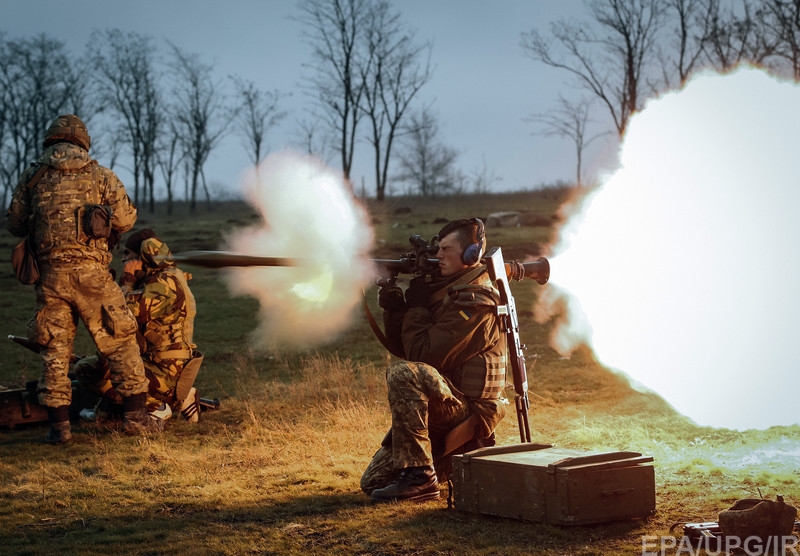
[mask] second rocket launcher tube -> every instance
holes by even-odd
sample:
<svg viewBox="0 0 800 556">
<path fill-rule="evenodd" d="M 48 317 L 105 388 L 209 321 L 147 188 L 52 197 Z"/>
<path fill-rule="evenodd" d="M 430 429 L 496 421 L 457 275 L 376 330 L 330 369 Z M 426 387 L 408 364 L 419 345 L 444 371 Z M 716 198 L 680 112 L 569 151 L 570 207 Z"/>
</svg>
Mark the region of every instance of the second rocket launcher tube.
<svg viewBox="0 0 800 556">
<path fill-rule="evenodd" d="M 177 262 L 208 268 L 239 267 L 264 266 L 278 266 L 283 267 L 300 266 L 302 263 L 302 259 L 259 256 L 249 255 L 227 251 L 188 251 L 186 252 L 173 254 L 173 258 Z"/>
</svg>

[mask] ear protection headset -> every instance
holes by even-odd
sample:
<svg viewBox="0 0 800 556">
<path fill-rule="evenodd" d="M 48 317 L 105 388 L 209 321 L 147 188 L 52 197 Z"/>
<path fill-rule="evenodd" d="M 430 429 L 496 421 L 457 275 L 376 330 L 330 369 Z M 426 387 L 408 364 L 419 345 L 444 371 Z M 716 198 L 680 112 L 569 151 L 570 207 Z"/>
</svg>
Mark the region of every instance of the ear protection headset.
<svg viewBox="0 0 800 556">
<path fill-rule="evenodd" d="M 485 231 L 483 221 L 477 218 L 473 218 L 469 221 L 475 223 L 477 227 L 475 233 L 475 242 L 469 245 L 465 250 L 462 256 L 462 262 L 469 266 L 476 264 L 479 261 L 483 251 L 483 247 Z"/>
</svg>

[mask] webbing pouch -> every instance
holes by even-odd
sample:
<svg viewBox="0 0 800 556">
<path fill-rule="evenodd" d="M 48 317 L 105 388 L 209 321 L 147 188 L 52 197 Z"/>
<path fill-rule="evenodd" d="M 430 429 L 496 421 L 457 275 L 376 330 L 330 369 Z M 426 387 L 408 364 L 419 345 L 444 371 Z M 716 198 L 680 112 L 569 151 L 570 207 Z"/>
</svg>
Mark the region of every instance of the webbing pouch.
<svg viewBox="0 0 800 556">
<path fill-rule="evenodd" d="M 92 204 L 85 207 L 83 213 L 82 224 L 84 233 L 90 238 L 97 239 L 110 238 L 112 229 L 111 224 L 112 209 L 109 206 L 96 204 Z"/>
</svg>

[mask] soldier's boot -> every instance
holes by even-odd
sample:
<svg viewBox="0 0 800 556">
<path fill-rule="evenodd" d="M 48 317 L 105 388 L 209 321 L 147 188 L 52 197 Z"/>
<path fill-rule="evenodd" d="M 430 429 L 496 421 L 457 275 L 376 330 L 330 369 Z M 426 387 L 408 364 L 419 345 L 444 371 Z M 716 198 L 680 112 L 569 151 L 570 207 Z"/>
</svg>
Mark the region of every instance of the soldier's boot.
<svg viewBox="0 0 800 556">
<path fill-rule="evenodd" d="M 154 410 L 148 412 L 151 419 L 165 421 L 171 417 L 173 413 L 171 407 L 162 401 L 161 405 Z"/>
<path fill-rule="evenodd" d="M 48 416 L 51 427 L 44 440 L 49 444 L 60 445 L 66 444 L 72 441 L 72 436 L 70 428 L 69 413 L 69 405 L 52 408 L 48 408 Z"/>
<path fill-rule="evenodd" d="M 163 421 L 151 418 L 146 409 L 146 392 L 125 397 L 123 401 L 124 414 L 123 415 L 123 423 L 124 431 L 130 435 L 142 435 L 162 432 L 163 428 Z"/>
<path fill-rule="evenodd" d="M 394 482 L 383 488 L 374 490 L 371 495 L 372 500 L 383 502 L 394 501 L 408 501 L 421 502 L 438 499 L 439 495 L 438 481 L 433 466 L 404 468 Z"/>
<path fill-rule="evenodd" d="M 196 387 L 191 387 L 188 394 L 181 407 L 180 413 L 184 419 L 195 423 L 199 421 L 200 409 Z"/>
</svg>

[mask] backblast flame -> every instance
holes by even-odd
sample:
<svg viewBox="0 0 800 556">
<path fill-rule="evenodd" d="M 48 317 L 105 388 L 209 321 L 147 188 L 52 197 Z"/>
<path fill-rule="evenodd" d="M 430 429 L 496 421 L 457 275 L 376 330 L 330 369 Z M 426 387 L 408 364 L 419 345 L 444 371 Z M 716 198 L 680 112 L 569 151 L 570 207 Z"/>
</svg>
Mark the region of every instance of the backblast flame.
<svg viewBox="0 0 800 556">
<path fill-rule="evenodd" d="M 690 81 L 683 90 L 650 102 L 643 111 L 632 118 L 622 146 L 619 167 L 566 224 L 551 264 L 559 270 L 535 310 L 541 320 L 559 311 L 567 316 L 554 337 L 554 346 L 566 355 L 578 341 L 590 344 L 602 364 L 626 373 L 636 383 L 655 391 L 698 424 L 743 430 L 800 423 L 800 412 L 789 396 L 798 368 L 797 332 L 800 328 L 800 268 L 797 245 L 800 234 L 800 169 L 796 155 L 796 135 L 800 125 L 800 90 L 795 84 L 778 80 L 755 68 L 743 68 L 729 75 L 703 74 Z"/>
</svg>

